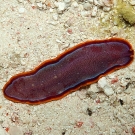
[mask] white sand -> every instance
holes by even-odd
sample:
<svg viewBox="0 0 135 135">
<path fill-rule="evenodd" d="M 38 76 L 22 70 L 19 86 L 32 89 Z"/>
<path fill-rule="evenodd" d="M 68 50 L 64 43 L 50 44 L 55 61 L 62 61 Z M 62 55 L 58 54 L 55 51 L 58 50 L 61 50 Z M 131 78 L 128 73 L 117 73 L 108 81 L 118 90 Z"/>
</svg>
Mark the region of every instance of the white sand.
<svg viewBox="0 0 135 135">
<path fill-rule="evenodd" d="M 1 0 L 0 5 L 0 47 L 1 51 L 0 55 L 0 84 L 1 88 L 0 97 L 0 135 L 76 135 L 133 135 L 132 129 L 135 125 L 134 116 L 135 118 L 135 62 L 126 68 L 117 71 L 106 76 L 103 80 L 114 92 L 114 94 L 108 97 L 104 92 L 100 92 L 101 88 L 99 83 L 95 83 L 69 95 L 60 100 L 47 103 L 35 106 L 31 106 L 26 104 L 16 103 L 10 101 L 4 98 L 2 91 L 3 86 L 10 78 L 12 76 L 18 73 L 31 70 L 45 60 L 56 57 L 59 54 L 65 50 L 81 42 L 88 40 L 108 38 L 114 36 L 124 38 L 130 41 L 134 48 L 135 46 L 135 26 L 127 27 L 125 23 L 125 27 L 118 26 L 113 20 L 116 12 L 110 7 L 109 0 L 100 0 L 101 3 L 95 0 L 89 0 L 89 4 L 83 1 L 65 0 L 65 2 L 61 1 L 54 4 L 54 0 L 41 0 L 37 1 L 33 0 L 28 1 L 26 0 L 8 0 L 10 1 Z M 120 104 L 120 98 L 123 101 L 123 105 Z M 119 80 L 112 84 L 113 80 Z M 87 114 L 91 114 L 91 117 Z M 116 4 L 114 0 L 114 5 Z"/>
</svg>

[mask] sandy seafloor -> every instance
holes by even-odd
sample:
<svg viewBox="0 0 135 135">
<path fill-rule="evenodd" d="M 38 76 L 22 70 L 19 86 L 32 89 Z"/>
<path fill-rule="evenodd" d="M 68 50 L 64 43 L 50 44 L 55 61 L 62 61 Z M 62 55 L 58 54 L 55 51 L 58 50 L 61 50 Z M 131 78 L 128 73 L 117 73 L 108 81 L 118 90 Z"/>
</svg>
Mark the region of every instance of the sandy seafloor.
<svg viewBox="0 0 135 135">
<path fill-rule="evenodd" d="M 53 0 L 51 1 L 44 0 L 40 1 L 14 0 L 0 0 L 0 67 L 0 135 L 132 135 L 134 134 L 132 130 L 135 125 L 135 61 L 129 66 L 123 69 L 118 70 L 100 79 L 97 83 L 84 87 L 79 90 L 68 95 L 60 100 L 54 101 L 39 105 L 30 105 L 18 103 L 15 103 L 4 98 L 2 91 L 3 86 L 10 78 L 12 76 L 18 73 L 31 70 L 45 60 L 53 58 L 65 50 L 81 42 L 88 40 L 106 39 L 114 36 L 126 39 L 135 47 L 135 25 L 130 26 L 126 24 L 121 26 L 114 21 L 114 15 L 115 17 L 114 8 L 118 2 L 114 1 L 112 7 L 108 3 L 107 8 L 103 9 L 104 6 L 97 5 L 96 1 L 89 0 L 89 5 L 83 5 L 88 1 L 69 1 L 70 3 L 63 11 L 63 7 L 55 7 L 60 1 L 55 5 Z M 104 92 L 104 88 L 103 84 L 110 90 L 114 92 L 111 96 Z M 64 1 L 68 3 L 68 0 Z"/>
</svg>

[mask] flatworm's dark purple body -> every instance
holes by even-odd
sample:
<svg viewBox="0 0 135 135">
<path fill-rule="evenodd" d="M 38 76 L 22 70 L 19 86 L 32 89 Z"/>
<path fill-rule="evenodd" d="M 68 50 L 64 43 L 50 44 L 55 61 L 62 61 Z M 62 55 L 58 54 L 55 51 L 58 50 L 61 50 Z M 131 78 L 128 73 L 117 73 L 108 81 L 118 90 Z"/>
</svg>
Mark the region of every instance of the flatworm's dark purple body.
<svg viewBox="0 0 135 135">
<path fill-rule="evenodd" d="M 4 94 L 7 99 L 17 102 L 32 104 L 38 104 L 50 101 L 59 99 L 76 90 L 85 85 L 90 84 L 97 81 L 101 77 L 117 69 L 125 67 L 131 63 L 133 59 L 134 52 L 130 44 L 126 40 L 117 38 L 114 38 L 106 40 L 87 41 L 76 46 L 59 55 L 59 56 L 54 59 L 49 60 L 44 62 L 32 71 L 24 73 L 19 74 L 12 77 L 6 84 L 3 89 Z"/>
</svg>

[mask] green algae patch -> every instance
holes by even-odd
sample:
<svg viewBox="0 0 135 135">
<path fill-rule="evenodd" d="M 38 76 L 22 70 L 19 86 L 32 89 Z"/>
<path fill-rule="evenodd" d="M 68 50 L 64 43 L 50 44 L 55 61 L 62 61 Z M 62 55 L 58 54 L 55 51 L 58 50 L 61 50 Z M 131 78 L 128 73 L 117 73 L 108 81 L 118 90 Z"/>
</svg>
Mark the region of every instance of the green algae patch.
<svg viewBox="0 0 135 135">
<path fill-rule="evenodd" d="M 117 11 L 119 16 L 120 16 L 127 22 L 131 25 L 135 24 L 135 11 L 132 6 L 128 3 L 120 1 L 118 3 Z"/>
</svg>

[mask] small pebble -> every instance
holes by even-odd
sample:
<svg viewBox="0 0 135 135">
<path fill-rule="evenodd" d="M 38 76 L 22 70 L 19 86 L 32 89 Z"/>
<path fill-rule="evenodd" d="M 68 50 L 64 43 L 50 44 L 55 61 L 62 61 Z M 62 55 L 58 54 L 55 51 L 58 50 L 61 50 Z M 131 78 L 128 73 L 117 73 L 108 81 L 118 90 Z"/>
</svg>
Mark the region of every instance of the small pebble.
<svg viewBox="0 0 135 135">
<path fill-rule="evenodd" d="M 81 11 L 81 16 L 84 17 L 88 17 L 89 16 L 89 12 L 87 11 Z"/>
<path fill-rule="evenodd" d="M 99 0 L 98 3 L 99 8 L 100 7 L 104 7 L 104 5 L 103 0 Z"/>
<path fill-rule="evenodd" d="M 101 89 L 97 88 L 97 84 L 93 83 L 95 84 L 91 84 L 89 89 L 88 90 L 93 92 L 96 93 L 101 91 L 99 90 Z"/>
<path fill-rule="evenodd" d="M 25 11 L 25 7 L 24 9 L 23 7 L 19 9 L 19 13 L 24 13 Z"/>
<path fill-rule="evenodd" d="M 93 0 L 88 0 L 89 3 L 93 4 Z"/>
<path fill-rule="evenodd" d="M 92 11 L 91 16 L 94 17 L 97 15 L 97 10 L 98 10 L 97 6 L 95 6 Z"/>
<path fill-rule="evenodd" d="M 92 98 L 94 101 L 97 97 L 96 93 L 92 92 L 94 91 L 87 91 L 86 96 Z"/>
<path fill-rule="evenodd" d="M 83 11 L 84 9 L 83 5 L 81 4 L 79 4 L 78 7 L 78 11 Z"/>
<path fill-rule="evenodd" d="M 112 35 L 114 35 L 118 33 L 119 31 L 118 27 L 117 26 L 113 26 L 115 27 L 112 27 L 111 32 Z"/>
<path fill-rule="evenodd" d="M 98 0 L 93 0 L 94 4 L 94 5 L 98 5 Z"/>
<path fill-rule="evenodd" d="M 98 85 L 104 92 L 107 96 L 109 96 L 113 94 L 114 93 L 113 89 L 109 86 L 105 77 L 102 77 L 100 80 L 99 78 Z"/>
<path fill-rule="evenodd" d="M 111 8 L 109 7 L 104 6 L 103 8 L 104 9 L 102 10 L 107 12 L 111 10 Z"/>
<path fill-rule="evenodd" d="M 90 10 L 92 6 L 90 3 L 84 3 L 84 5 L 83 6 L 85 10 Z"/>
<path fill-rule="evenodd" d="M 103 89 L 104 91 L 104 93 L 108 96 L 115 94 L 114 93 L 113 89 L 111 87 L 107 86 Z"/>
<path fill-rule="evenodd" d="M 38 8 L 42 8 L 42 6 L 43 6 L 41 2 L 40 2 L 38 3 L 37 4 Z"/>
<path fill-rule="evenodd" d="M 53 11 L 53 9 L 51 8 L 49 10 L 51 14 Z"/>
<path fill-rule="evenodd" d="M 75 1 L 70 5 L 75 8 L 78 7 L 78 3 Z"/>
<path fill-rule="evenodd" d="M 72 1 L 70 0 L 64 0 L 65 3 L 70 3 Z"/>
<path fill-rule="evenodd" d="M 43 4 L 42 7 L 42 9 L 47 9 L 47 8 L 46 4 Z"/>
<path fill-rule="evenodd" d="M 59 23 L 55 21 L 52 21 L 48 22 L 49 24 L 54 25 L 54 26 L 58 24 Z"/>
<path fill-rule="evenodd" d="M 73 33 L 72 29 L 68 29 L 67 31 L 70 35 L 71 34 Z"/>
<path fill-rule="evenodd" d="M 103 2 L 105 6 L 109 7 L 112 6 L 114 1 L 110 0 L 102 0 L 102 2 Z"/>
<path fill-rule="evenodd" d="M 99 79 L 98 83 L 99 87 L 103 88 L 107 85 L 107 81 L 105 77 L 103 77 Z"/>
<path fill-rule="evenodd" d="M 135 4 L 135 0 L 131 0 L 130 3 L 133 7 Z"/>
<path fill-rule="evenodd" d="M 56 22 L 58 19 L 58 14 L 53 14 L 52 17 Z"/>
<path fill-rule="evenodd" d="M 64 2 L 59 2 L 57 3 L 58 5 L 58 13 L 60 13 L 65 10 L 66 6 Z"/>
</svg>

